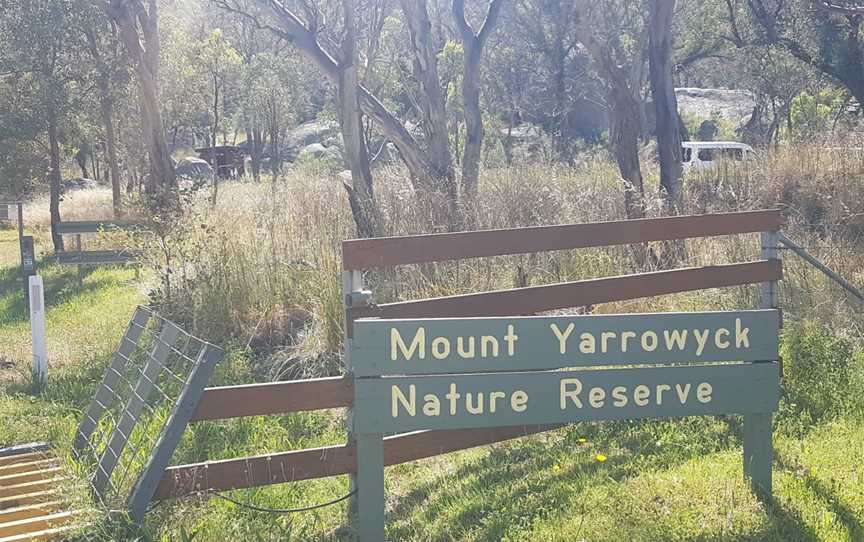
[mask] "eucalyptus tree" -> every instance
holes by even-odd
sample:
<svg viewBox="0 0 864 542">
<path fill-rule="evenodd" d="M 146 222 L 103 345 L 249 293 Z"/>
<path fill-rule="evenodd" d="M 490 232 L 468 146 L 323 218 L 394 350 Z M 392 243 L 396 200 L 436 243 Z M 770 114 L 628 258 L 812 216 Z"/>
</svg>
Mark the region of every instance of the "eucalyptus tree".
<svg viewBox="0 0 864 542">
<path fill-rule="evenodd" d="M 597 2 L 587 1 L 576 2 L 577 15 L 575 27 L 576 37 L 591 57 L 594 68 L 604 88 L 610 117 L 609 142 L 624 183 L 624 194 L 625 207 L 628 218 L 642 218 L 645 213 L 643 177 L 639 157 L 639 141 L 644 127 L 643 90 L 646 79 L 646 51 L 649 38 L 649 26 L 646 20 L 647 10 L 644 2 L 632 2 L 628 0 L 608 0 Z"/>
<path fill-rule="evenodd" d="M 122 98 L 124 89 L 129 79 L 128 60 L 124 54 L 116 26 L 112 24 L 104 12 L 91 2 L 84 0 L 78 0 L 75 27 L 83 36 L 86 49 L 94 68 L 101 120 L 104 131 L 104 141 L 109 174 L 112 191 L 112 204 L 115 217 L 122 214 L 122 198 L 118 146 L 115 125 L 115 106 L 117 101 Z"/>
<path fill-rule="evenodd" d="M 446 34 L 450 36 L 451 12 L 428 0 L 400 0 L 401 21 L 404 26 L 401 58 L 396 63 L 406 85 L 399 90 L 407 100 L 388 100 L 388 96 L 370 90 L 364 83 L 375 82 L 374 69 L 380 34 L 384 29 L 390 0 L 369 0 L 361 2 L 322 2 L 315 4 L 303 1 L 254 0 L 252 7 L 246 0 L 210 0 L 223 9 L 249 17 L 257 26 L 268 30 L 290 43 L 330 81 L 336 84 L 337 111 L 353 110 L 353 95 L 356 91 L 363 128 L 369 123 L 396 147 L 408 170 L 412 185 L 420 200 L 428 205 L 430 218 L 434 227 L 455 228 L 459 223 L 459 185 L 449 138 L 446 96 L 439 76 L 438 57 Z M 343 139 L 352 176 L 349 198 L 360 197 L 365 203 L 351 206 L 356 209 L 374 209 L 371 171 L 367 175 L 369 152 L 352 146 L 367 143 L 368 135 L 358 136 L 353 125 L 347 126 L 343 123 Z M 360 217 L 354 215 L 360 231 L 360 222 L 371 223 L 372 216 Z M 402 105 L 403 118 L 387 105 Z M 490 25 L 484 35 L 489 33 L 495 18 L 487 15 Z M 357 90 L 346 88 L 356 80 Z"/>
<path fill-rule="evenodd" d="M 650 84 L 656 121 L 655 128 L 660 169 L 661 194 L 667 203 L 667 209 L 672 212 L 679 211 L 682 203 L 682 152 L 679 117 L 673 75 L 673 46 L 672 21 L 676 0 L 654 0 L 650 5 L 649 38 L 649 70 Z"/>
<path fill-rule="evenodd" d="M 453 12 L 464 53 L 462 85 L 462 94 L 466 133 L 462 161 L 462 186 L 468 201 L 473 203 L 477 196 L 480 163 L 483 138 L 483 122 L 480 101 L 481 92 L 480 83 L 480 65 L 484 48 L 494 28 L 503 4 L 503 0 L 491 0 L 484 18 L 476 30 L 469 21 L 466 12 L 465 0 L 453 0 Z"/>
<path fill-rule="evenodd" d="M 857 0 L 748 0 L 749 13 L 760 32 L 759 43 L 774 45 L 784 50 L 803 63 L 832 78 L 845 87 L 864 108 L 864 37 L 861 32 L 864 21 L 864 2 Z"/>
<path fill-rule="evenodd" d="M 210 82 L 212 111 L 212 120 L 211 143 L 214 147 L 218 145 L 217 137 L 222 126 L 221 117 L 227 100 L 226 93 L 239 80 L 242 60 L 239 54 L 233 46 L 226 38 L 221 29 L 216 28 L 211 30 L 205 39 L 197 43 L 195 50 L 195 56 L 199 65 Z"/>
<path fill-rule="evenodd" d="M 72 57 L 78 49 L 71 27 L 75 5 L 71 0 L 34 0 L 20 3 L 0 3 L 0 40 L 3 53 L 0 67 L 1 83 L 7 92 L 19 93 L 20 97 L 30 102 L 31 119 L 37 129 L 29 132 L 36 138 L 45 133 L 48 144 L 43 146 L 48 157 L 49 205 L 52 230 L 52 240 L 55 251 L 63 250 L 63 238 L 59 231 L 62 175 L 61 168 L 61 152 L 63 125 L 68 121 L 82 75 L 76 71 L 78 65 Z"/>
<path fill-rule="evenodd" d="M 159 0 L 148 0 L 146 7 L 143 0 L 109 0 L 106 7 L 107 12 L 116 25 L 134 70 L 137 79 L 140 101 L 142 132 L 149 159 L 149 177 L 146 189 L 151 199 L 150 203 L 154 210 L 161 213 L 174 207 L 177 201 L 176 180 L 173 163 L 165 136 L 161 110 L 159 82 L 160 47 L 159 22 Z"/>
</svg>

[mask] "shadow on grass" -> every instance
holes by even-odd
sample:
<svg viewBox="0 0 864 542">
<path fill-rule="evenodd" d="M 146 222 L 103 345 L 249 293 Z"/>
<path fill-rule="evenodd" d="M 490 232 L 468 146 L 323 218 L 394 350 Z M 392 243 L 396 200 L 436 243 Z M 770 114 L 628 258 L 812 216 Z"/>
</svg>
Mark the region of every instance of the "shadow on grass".
<svg viewBox="0 0 864 542">
<path fill-rule="evenodd" d="M 601 437 L 595 444 L 581 445 L 575 437 L 577 432 L 586 435 L 602 433 L 608 430 L 583 426 L 577 429 L 575 425 L 558 431 L 567 431 L 565 438 L 553 443 L 534 439 L 520 441 L 511 446 L 494 449 L 483 458 L 467 463 L 451 474 L 416 486 L 388 512 L 389 534 L 395 539 L 410 539 L 417 524 L 424 524 L 446 515 L 448 534 L 434 539 L 459 539 L 467 533 L 480 540 L 497 540 L 507 534 L 507 529 L 514 523 L 548 517 L 558 517 L 573 511 L 572 496 L 585 490 L 593 484 L 624 480 L 646 469 L 668 467 L 692 459 L 692 452 L 652 446 L 653 436 L 650 431 L 630 433 L 620 440 Z M 619 448 L 626 452 L 599 463 L 594 458 L 596 449 Z M 556 469 L 557 463 L 578 454 L 584 454 L 584 460 Z M 730 435 L 728 439 L 734 443 L 735 437 Z"/>
<path fill-rule="evenodd" d="M 389 534 L 397 540 L 419 536 L 417 530 L 437 521 L 446 521 L 446 532 L 431 526 L 421 535 L 436 540 L 460 539 L 468 534 L 479 540 L 496 540 L 507 534 L 507 529 L 521 522 L 556 517 L 575 512 L 573 498 L 596 484 L 610 481 L 621 482 L 646 470 L 671 468 L 692 458 L 693 450 L 678 453 L 668 448 L 651 447 L 649 441 L 652 435 L 650 426 L 618 438 L 595 441 L 600 447 L 614 444 L 625 452 L 600 463 L 593 460 L 592 448 L 579 449 L 572 435 L 574 426 L 570 426 L 564 439 L 552 443 L 536 440 L 522 440 L 508 447 L 494 448 L 488 455 L 463 465 L 454 472 L 414 486 L 388 512 Z M 822 539 L 794 507 L 779 500 L 764 503 L 765 521 L 764 527 L 753 533 L 697 535 L 687 539 L 695 542 L 745 541 L 814 542 Z M 848 531 L 851 540 L 864 541 L 864 523 L 825 483 L 806 474 L 804 482 L 809 491 L 824 502 Z M 721 448 L 736 446 L 738 425 L 731 423 L 722 434 Z M 560 459 L 585 452 L 586 458 L 559 470 L 553 468 Z M 779 455 L 776 462 L 781 469 L 793 468 Z M 591 432 L 591 428 L 582 428 L 583 435 Z"/>
<path fill-rule="evenodd" d="M 42 386 L 29 377 L 20 381 L 10 382 L 6 388 L 6 393 L 13 396 L 18 395 L 37 397 L 41 400 L 58 404 L 83 412 L 90 400 L 102 378 L 105 368 L 110 360 L 110 356 L 99 356 L 75 365 L 74 370 L 63 370 L 52 373 L 46 385 Z"/>
<path fill-rule="evenodd" d="M 88 267 L 83 268 L 80 280 L 77 270 L 73 267 L 64 267 L 62 270 L 43 275 L 45 289 L 44 294 L 46 308 L 58 306 L 76 297 L 100 290 L 114 281 L 109 277 L 104 277 L 98 280 L 94 280 L 89 277 L 96 268 Z M 7 268 L 0 271 L 0 290 L 18 292 L 8 305 L 8 310 L 2 319 L 9 324 L 16 324 L 29 321 L 29 307 L 26 303 L 19 279 L 20 273 L 18 268 Z"/>
<path fill-rule="evenodd" d="M 809 471 L 797 463 L 791 461 L 775 451 L 776 462 L 781 469 L 796 473 L 803 481 L 806 488 L 826 505 L 834 514 L 847 531 L 852 541 L 864 541 L 864 524 L 859 516 L 841 500 L 834 490 L 817 478 L 811 475 Z M 778 514 L 782 518 L 792 513 L 784 511 L 781 505 L 774 503 L 768 509 L 773 514 Z M 800 540 L 811 540 L 806 537 Z"/>
<path fill-rule="evenodd" d="M 693 542 L 821 542 L 822 540 L 812 528 L 806 524 L 801 516 L 797 511 L 786 508 L 782 504 L 773 500 L 764 504 L 768 523 L 764 529 L 758 532 L 750 534 L 739 534 L 733 535 L 725 534 L 706 536 L 697 536 L 686 540 Z M 861 540 L 856 537 L 852 540 Z"/>
<path fill-rule="evenodd" d="M 594 461 L 581 462 L 556 472 L 551 470 L 557 458 L 536 443 L 529 442 L 510 449 L 496 449 L 483 459 L 465 465 L 448 477 L 420 485 L 403 498 L 388 515 L 388 521 L 396 519 L 408 520 L 418 510 L 422 515 L 421 523 L 430 522 L 446 513 L 453 502 L 460 501 L 459 511 L 446 517 L 447 530 L 435 529 L 440 535 L 433 540 L 457 540 L 470 531 L 474 537 L 483 540 L 500 540 L 510 521 L 516 521 L 525 513 L 536 514 L 534 509 L 519 510 L 520 505 L 532 495 L 544 494 L 545 514 L 552 515 L 565 512 L 569 507 L 568 501 L 556 502 L 549 487 L 561 483 L 567 483 L 567 492 L 579 492 L 601 474 L 614 478 L 623 478 L 628 472 L 627 459 L 623 457 L 613 458 L 602 464 Z M 408 540 L 415 534 L 411 525 L 391 525 L 388 534 L 396 540 Z M 471 477 L 471 483 L 460 482 Z"/>
</svg>

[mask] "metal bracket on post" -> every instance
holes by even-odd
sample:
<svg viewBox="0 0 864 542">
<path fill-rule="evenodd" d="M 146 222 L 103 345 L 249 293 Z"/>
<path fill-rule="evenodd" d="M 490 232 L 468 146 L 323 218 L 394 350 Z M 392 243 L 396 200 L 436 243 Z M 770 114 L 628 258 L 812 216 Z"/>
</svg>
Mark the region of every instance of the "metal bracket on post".
<svg viewBox="0 0 864 542">
<path fill-rule="evenodd" d="M 369 305 L 372 298 L 372 292 L 368 290 L 362 290 L 358 291 L 353 291 L 346 295 L 346 307 L 351 308 L 361 307 Z"/>
<path fill-rule="evenodd" d="M 772 421 L 773 417 L 771 413 L 744 414 L 743 421 L 743 449 L 744 471 L 745 476 L 750 482 L 752 490 L 761 500 L 770 500 L 772 493 L 772 468 L 773 458 Z M 774 260 L 778 258 L 779 231 L 766 231 L 761 234 L 761 255 L 763 260 Z M 778 281 L 769 281 L 761 284 L 761 295 L 760 308 L 765 309 L 779 309 Z M 778 360 L 771 362 L 778 363 L 779 368 Z"/>
</svg>

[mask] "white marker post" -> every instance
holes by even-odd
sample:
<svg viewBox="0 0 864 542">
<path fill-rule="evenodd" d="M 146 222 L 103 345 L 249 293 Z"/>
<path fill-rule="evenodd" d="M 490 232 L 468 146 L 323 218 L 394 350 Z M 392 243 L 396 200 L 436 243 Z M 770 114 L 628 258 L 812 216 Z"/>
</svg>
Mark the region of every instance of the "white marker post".
<svg viewBox="0 0 864 542">
<path fill-rule="evenodd" d="M 38 275 L 31 275 L 29 279 L 29 296 L 32 339 L 33 364 L 32 369 L 35 380 L 42 385 L 46 382 L 48 371 L 48 358 L 45 319 L 44 291 L 42 278 Z"/>
</svg>

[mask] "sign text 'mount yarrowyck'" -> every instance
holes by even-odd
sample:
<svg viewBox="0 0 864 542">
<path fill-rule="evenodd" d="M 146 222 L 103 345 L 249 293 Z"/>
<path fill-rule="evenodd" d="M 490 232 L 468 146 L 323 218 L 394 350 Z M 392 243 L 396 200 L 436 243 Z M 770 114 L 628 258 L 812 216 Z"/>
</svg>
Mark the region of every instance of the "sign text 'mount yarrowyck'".
<svg viewBox="0 0 864 542">
<path fill-rule="evenodd" d="M 537 372 L 371 378 L 355 378 L 354 430 L 359 433 L 384 433 L 431 429 L 454 429 L 603 420 L 676 417 L 699 415 L 767 413 L 776 410 L 779 399 L 779 364 L 775 362 L 759 363 Z"/>
<path fill-rule="evenodd" d="M 405 375 L 537 370 L 586 366 L 725 361 L 764 361 L 777 359 L 779 316 L 776 310 L 545 317 L 480 318 L 406 320 L 359 320 L 355 322 L 351 359 L 354 376 Z"/>
</svg>

